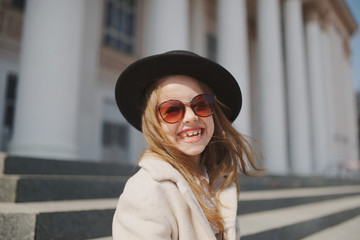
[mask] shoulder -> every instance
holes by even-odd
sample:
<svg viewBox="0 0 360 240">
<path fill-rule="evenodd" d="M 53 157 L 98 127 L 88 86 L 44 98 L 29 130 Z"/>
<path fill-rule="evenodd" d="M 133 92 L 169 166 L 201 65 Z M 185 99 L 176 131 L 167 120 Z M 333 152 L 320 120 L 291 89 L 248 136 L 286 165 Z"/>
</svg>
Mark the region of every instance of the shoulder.
<svg viewBox="0 0 360 240">
<path fill-rule="evenodd" d="M 160 159 L 146 158 L 147 159 L 142 159 L 139 165 L 141 167 L 139 171 L 127 181 L 123 192 L 120 197 L 120 201 L 127 199 L 133 199 L 137 201 L 141 201 L 143 203 L 148 203 L 151 201 L 158 202 L 156 203 L 166 201 L 165 197 L 172 198 L 175 193 L 179 191 L 179 186 L 186 184 L 181 174 L 168 163 Z"/>
<path fill-rule="evenodd" d="M 176 187 L 173 181 L 167 180 L 158 181 L 158 180 L 153 178 L 149 172 L 142 168 L 137 172 L 137 173 L 128 180 L 126 184 L 123 192 L 120 198 L 124 196 L 124 195 L 130 197 L 132 196 L 137 198 L 142 197 L 149 199 L 149 197 L 155 197 L 160 195 L 158 194 L 167 189 Z"/>
<path fill-rule="evenodd" d="M 167 193 L 165 186 L 172 184 L 171 182 L 164 182 L 160 183 L 151 178 L 151 177 L 144 169 L 140 169 L 134 176 L 130 178 L 126 184 L 125 188 L 119 199 L 113 219 L 113 239 L 168 239 L 176 225 L 174 219 L 171 215 L 171 210 L 165 196 L 163 195 Z M 141 231 L 139 231 L 139 226 L 141 226 Z"/>
<path fill-rule="evenodd" d="M 114 239 L 171 239 L 167 237 L 176 232 L 176 217 L 173 213 L 173 203 L 179 204 L 181 201 L 180 193 L 175 183 L 169 179 L 162 179 L 160 180 L 153 177 L 151 172 L 142 167 L 136 174 L 129 179 L 125 186 L 125 188 L 119 199 L 113 220 L 113 231 Z M 143 230 L 139 231 L 136 226 L 138 226 L 141 225 Z"/>
</svg>

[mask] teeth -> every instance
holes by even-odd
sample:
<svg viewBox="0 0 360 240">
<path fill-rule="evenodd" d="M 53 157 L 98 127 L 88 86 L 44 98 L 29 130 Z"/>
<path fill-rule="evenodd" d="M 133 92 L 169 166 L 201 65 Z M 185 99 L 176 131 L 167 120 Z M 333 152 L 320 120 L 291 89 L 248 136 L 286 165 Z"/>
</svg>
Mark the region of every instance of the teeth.
<svg viewBox="0 0 360 240">
<path fill-rule="evenodd" d="M 180 135 L 184 138 L 187 138 L 195 136 L 197 136 L 201 135 L 201 130 L 200 130 L 193 132 L 189 132 L 185 134 Z"/>
</svg>

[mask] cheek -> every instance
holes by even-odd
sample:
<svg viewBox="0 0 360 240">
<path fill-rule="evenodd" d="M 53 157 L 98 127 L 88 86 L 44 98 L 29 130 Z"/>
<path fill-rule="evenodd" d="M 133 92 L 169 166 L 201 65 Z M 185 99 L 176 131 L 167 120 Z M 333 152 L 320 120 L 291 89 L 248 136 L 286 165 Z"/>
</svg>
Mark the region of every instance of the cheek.
<svg viewBox="0 0 360 240">
<path fill-rule="evenodd" d="M 214 127 L 215 129 L 213 117 L 212 116 L 208 118 L 206 123 L 207 133 L 210 138 L 213 136 L 214 132 Z"/>
<path fill-rule="evenodd" d="M 176 137 L 176 125 L 178 124 L 169 124 L 162 122 L 161 121 L 161 126 L 163 131 L 167 137 L 171 140 L 174 140 Z"/>
</svg>

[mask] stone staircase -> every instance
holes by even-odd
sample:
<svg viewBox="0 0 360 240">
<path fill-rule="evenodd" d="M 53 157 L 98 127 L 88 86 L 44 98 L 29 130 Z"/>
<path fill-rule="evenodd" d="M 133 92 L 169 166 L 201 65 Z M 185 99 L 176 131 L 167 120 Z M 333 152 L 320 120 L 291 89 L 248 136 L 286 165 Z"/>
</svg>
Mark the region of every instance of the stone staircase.
<svg viewBox="0 0 360 240">
<path fill-rule="evenodd" d="M 137 171 L 137 167 L 100 163 L 51 160 L 7 156 L 0 159 L 0 239 L 111 239 L 111 228 L 112 218 L 118 198 L 128 178 Z M 266 176 L 259 178 L 243 178 L 238 215 L 242 233 L 242 240 L 257 239 L 332 239 L 327 236 L 339 236 L 335 234 L 346 232 L 347 236 L 342 239 L 358 239 L 360 233 L 359 229 L 360 213 L 360 181 L 356 181 L 319 178 L 305 178 L 270 176 Z"/>
</svg>

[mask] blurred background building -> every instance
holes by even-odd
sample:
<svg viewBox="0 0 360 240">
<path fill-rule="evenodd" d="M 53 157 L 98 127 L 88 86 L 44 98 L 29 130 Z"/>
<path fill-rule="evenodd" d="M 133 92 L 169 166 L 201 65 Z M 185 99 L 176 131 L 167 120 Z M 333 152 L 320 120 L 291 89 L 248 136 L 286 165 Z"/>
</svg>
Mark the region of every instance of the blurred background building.
<svg viewBox="0 0 360 240">
<path fill-rule="evenodd" d="M 254 137 L 259 141 L 263 155 L 262 164 L 270 173 L 282 175 L 321 176 L 338 175 L 345 171 L 359 168 L 359 148 L 356 101 L 351 79 L 351 53 L 350 40 L 358 27 L 349 8 L 344 0 L 102 0 L 63 0 L 59 1 L 37 0 L 1 0 L 0 8 L 0 150 L 10 155 L 46 158 L 134 164 L 146 145 L 140 132 L 132 128 L 119 113 L 114 98 L 114 88 L 117 78 L 124 68 L 138 58 L 175 49 L 190 50 L 214 60 L 226 67 L 238 80 L 244 96 L 243 110 L 234 124 L 239 131 Z"/>
</svg>

